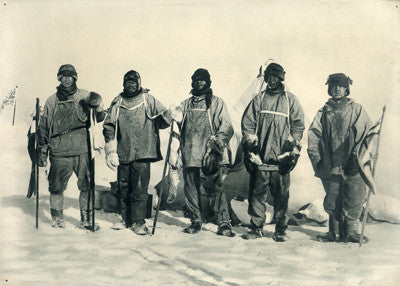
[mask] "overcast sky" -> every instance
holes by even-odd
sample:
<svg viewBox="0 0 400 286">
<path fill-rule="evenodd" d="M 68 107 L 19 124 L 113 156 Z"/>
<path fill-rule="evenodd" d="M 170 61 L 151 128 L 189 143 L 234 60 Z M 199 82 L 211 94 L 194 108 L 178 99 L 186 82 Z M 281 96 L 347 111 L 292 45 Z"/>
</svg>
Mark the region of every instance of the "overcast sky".
<svg viewBox="0 0 400 286">
<path fill-rule="evenodd" d="M 0 45 L 1 51 L 0 90 L 4 97 L 14 85 L 19 85 L 18 94 L 20 100 L 18 120 L 25 120 L 24 115 L 33 108 L 35 96 L 43 101 L 54 92 L 57 85 L 56 73 L 60 65 L 67 63 L 74 64 L 78 73 L 78 87 L 99 92 L 103 96 L 106 106 L 122 89 L 122 80 L 124 73 L 132 69 L 141 73 L 143 86 L 149 88 L 152 94 L 167 106 L 173 102 L 178 102 L 185 98 L 190 90 L 190 78 L 196 68 L 203 67 L 210 71 L 214 92 L 232 106 L 250 84 L 257 74 L 259 66 L 269 58 L 273 58 L 283 66 L 287 73 L 286 83 L 294 94 L 299 98 L 310 120 L 327 99 L 325 80 L 330 73 L 344 72 L 354 80 L 350 94 L 366 107 L 373 119 L 377 118 L 384 103 L 395 105 L 392 100 L 399 96 L 394 89 L 395 81 L 400 82 L 400 75 L 395 73 L 395 65 L 399 65 L 399 1 L 218 1 L 98 1 L 3 1 L 0 11 Z"/>
</svg>

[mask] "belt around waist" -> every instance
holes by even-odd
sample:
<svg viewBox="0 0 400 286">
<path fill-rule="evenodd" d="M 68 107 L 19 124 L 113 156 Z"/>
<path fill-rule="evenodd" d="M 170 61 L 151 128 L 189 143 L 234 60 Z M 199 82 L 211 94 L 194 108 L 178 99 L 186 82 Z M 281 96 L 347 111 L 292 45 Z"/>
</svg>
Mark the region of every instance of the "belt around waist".
<svg viewBox="0 0 400 286">
<path fill-rule="evenodd" d="M 64 135 L 73 131 L 78 130 L 84 128 L 86 128 L 86 126 L 79 126 L 81 127 L 77 127 L 66 130 L 57 134 L 51 136 L 50 138 L 54 138 L 59 136 Z"/>
<path fill-rule="evenodd" d="M 278 165 L 270 164 L 261 164 L 263 165 L 258 165 L 257 167 L 259 171 L 279 171 L 279 167 Z"/>
</svg>

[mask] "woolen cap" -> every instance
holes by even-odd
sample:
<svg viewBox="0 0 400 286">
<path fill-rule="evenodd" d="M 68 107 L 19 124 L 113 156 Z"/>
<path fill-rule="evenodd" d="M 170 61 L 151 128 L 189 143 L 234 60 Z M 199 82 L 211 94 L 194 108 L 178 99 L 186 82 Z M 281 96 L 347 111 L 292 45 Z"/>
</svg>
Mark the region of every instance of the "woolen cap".
<svg viewBox="0 0 400 286">
<path fill-rule="evenodd" d="M 72 77 L 77 81 L 78 78 L 77 73 L 75 67 L 69 64 L 65 64 L 65 65 L 60 66 L 59 71 L 58 69 L 57 78 L 59 82 L 63 76 L 67 76 Z"/>
</svg>

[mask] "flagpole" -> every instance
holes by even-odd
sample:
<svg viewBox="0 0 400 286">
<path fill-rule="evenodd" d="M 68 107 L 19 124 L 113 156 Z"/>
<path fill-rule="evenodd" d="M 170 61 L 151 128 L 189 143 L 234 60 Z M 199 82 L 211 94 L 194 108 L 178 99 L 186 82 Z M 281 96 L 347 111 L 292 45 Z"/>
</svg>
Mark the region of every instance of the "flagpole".
<svg viewBox="0 0 400 286">
<path fill-rule="evenodd" d="M 369 207 L 369 203 L 371 191 L 371 188 L 368 188 L 368 192 L 366 200 L 366 206 L 363 215 L 362 224 L 362 228 L 359 241 L 359 247 L 361 247 L 363 242 L 364 233 L 365 229 L 366 221 L 368 215 Z M 372 176 L 376 175 L 375 174 L 378 157 L 380 140 L 380 135 L 383 123 L 383 121 L 386 109 L 386 104 L 383 108 L 380 125 L 378 133 L 378 137 L 376 151 L 375 158 L 372 170 Z"/>
<path fill-rule="evenodd" d="M 16 104 L 17 100 L 16 93 L 18 86 L 15 87 L 15 91 L 14 98 L 15 98 L 14 102 L 13 115 L 12 126 L 14 126 L 15 119 L 16 109 Z"/>
</svg>

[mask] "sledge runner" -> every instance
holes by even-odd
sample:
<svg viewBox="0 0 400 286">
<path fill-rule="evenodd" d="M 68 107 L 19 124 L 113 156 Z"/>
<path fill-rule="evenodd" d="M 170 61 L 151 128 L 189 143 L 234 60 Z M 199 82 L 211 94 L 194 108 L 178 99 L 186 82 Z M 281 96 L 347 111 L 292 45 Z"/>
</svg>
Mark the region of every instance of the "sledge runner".
<svg viewBox="0 0 400 286">
<path fill-rule="evenodd" d="M 52 226 L 58 228 L 65 228 L 65 223 L 63 217 L 63 207 L 64 197 L 63 192 L 66 190 L 68 182 L 72 174 L 75 173 L 78 179 L 78 189 L 80 190 L 79 203 L 81 218 L 80 226 L 87 229 L 91 228 L 90 220 L 92 209 L 88 203 L 90 184 L 89 158 L 88 154 L 90 146 L 88 146 L 88 130 L 90 123 L 90 108 L 96 110 L 96 118 L 98 122 L 102 121 L 106 115 L 100 95 L 77 87 L 76 82 L 78 78 L 76 70 L 72 65 L 67 64 L 60 67 L 57 74 L 57 78 L 60 82 L 56 93 L 50 96 L 47 100 L 44 107 L 43 113 L 40 119 L 38 131 L 39 137 L 39 148 L 38 163 L 40 167 L 46 167 L 48 155 L 50 162 L 50 171 L 48 176 L 50 197 L 50 205 L 52 220 Z"/>
<path fill-rule="evenodd" d="M 117 194 L 119 198 L 122 216 L 121 222 L 116 224 L 111 228 L 118 230 L 127 227 L 131 229 L 135 234 L 142 235 L 148 234 L 148 230 L 145 224 L 147 194 L 150 177 L 150 163 L 162 160 L 160 145 L 159 129 L 167 128 L 170 124 L 170 118 L 166 109 L 157 99 L 150 94 L 148 89 L 142 88 L 140 76 L 138 72 L 131 70 L 124 75 L 123 84 L 124 89 L 112 102 L 103 125 L 103 133 L 106 144 L 105 148 L 107 166 L 113 170 L 118 169 L 118 190 Z"/>
<path fill-rule="evenodd" d="M 289 172 L 293 169 L 300 152 L 300 142 L 304 129 L 304 114 L 298 99 L 291 93 L 285 90 L 284 84 L 285 74 L 283 67 L 276 63 L 271 63 L 265 68 L 264 79 L 267 84 L 266 90 L 255 95 L 245 110 L 241 121 L 243 140 L 243 147 L 245 154 L 245 161 L 246 167 L 250 174 L 249 213 L 251 217 L 251 228 L 249 232 L 243 235 L 243 239 L 253 239 L 262 237 L 262 232 L 266 218 L 265 214 L 267 195 L 269 190 L 274 200 L 274 220 L 276 224 L 273 240 L 281 242 L 287 240 L 287 212 L 289 196 L 290 176 Z"/>
<path fill-rule="evenodd" d="M 362 205 L 366 198 L 367 192 L 365 184 L 360 174 L 357 164 L 357 151 L 363 139 L 371 126 L 370 118 L 364 108 L 349 97 L 352 80 L 343 73 L 330 74 L 327 80 L 329 99 L 324 106 L 317 113 L 308 131 L 308 152 L 316 177 L 320 178 L 326 193 L 324 201 L 324 209 L 329 215 L 329 231 L 324 235 L 318 236 L 318 240 L 331 242 L 339 240 L 346 242 L 360 242 L 360 236 L 357 232 L 358 221 L 362 211 Z M 363 237 L 364 243 L 368 241 L 367 237 Z"/>
<path fill-rule="evenodd" d="M 179 107 L 170 109 L 172 118 L 181 124 L 181 133 L 180 147 L 182 152 L 184 187 L 187 205 L 192 224 L 185 228 L 184 232 L 191 234 L 198 233 L 201 229 L 203 220 L 209 216 L 214 217 L 218 228 L 217 234 L 230 237 L 234 236 L 231 226 L 227 200 L 222 187 L 223 183 L 221 166 L 228 162 L 226 156 L 226 147 L 233 134 L 233 129 L 226 105 L 223 100 L 213 94 L 209 72 L 205 69 L 199 68 L 192 76 L 192 89 L 189 98 L 183 101 Z"/>
</svg>

